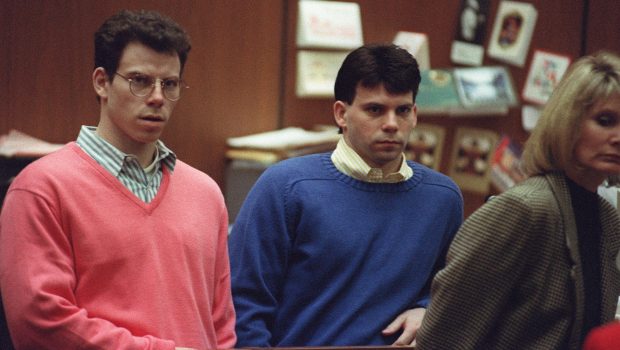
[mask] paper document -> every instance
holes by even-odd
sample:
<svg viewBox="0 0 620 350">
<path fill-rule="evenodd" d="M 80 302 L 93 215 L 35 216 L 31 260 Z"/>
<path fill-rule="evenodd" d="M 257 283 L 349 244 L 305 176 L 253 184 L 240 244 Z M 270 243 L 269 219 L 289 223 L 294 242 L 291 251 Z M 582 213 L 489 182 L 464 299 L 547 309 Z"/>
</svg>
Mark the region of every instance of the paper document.
<svg viewBox="0 0 620 350">
<path fill-rule="evenodd" d="M 4 135 L 0 135 L 0 155 L 7 157 L 38 157 L 46 155 L 59 149 L 65 145 L 61 144 L 56 144 L 47 142 L 28 135 L 16 130 L 10 130 L 8 134 Z"/>
<path fill-rule="evenodd" d="M 239 137 L 228 138 L 227 142 L 228 146 L 236 148 L 246 148 L 274 150 L 283 149 L 292 149 L 317 144 L 333 142 L 337 142 L 340 136 L 336 128 L 318 131 L 310 131 L 297 127 L 289 127 L 283 129 Z"/>
</svg>

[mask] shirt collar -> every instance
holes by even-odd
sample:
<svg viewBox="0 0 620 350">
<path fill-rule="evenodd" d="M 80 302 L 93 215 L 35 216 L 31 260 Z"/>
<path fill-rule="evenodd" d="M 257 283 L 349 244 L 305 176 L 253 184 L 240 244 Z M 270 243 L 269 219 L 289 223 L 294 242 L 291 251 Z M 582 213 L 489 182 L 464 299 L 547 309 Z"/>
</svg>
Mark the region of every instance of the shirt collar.
<svg viewBox="0 0 620 350">
<path fill-rule="evenodd" d="M 362 181 L 368 182 L 391 183 L 405 181 L 413 176 L 413 169 L 407 164 L 404 153 L 402 155 L 402 161 L 398 172 L 392 173 L 384 176 L 382 169 L 370 167 L 345 141 L 342 135 L 331 157 L 337 169 L 345 174 Z"/>
<path fill-rule="evenodd" d="M 96 127 L 90 126 L 82 126 L 76 142 L 81 148 L 108 171 L 116 177 L 118 177 L 126 161 L 129 161 L 130 158 L 135 158 L 135 155 L 127 154 L 123 152 L 96 134 Z M 176 154 L 166 147 L 161 140 L 157 140 L 156 145 L 158 152 L 157 156 L 154 162 L 161 162 L 173 173 L 176 162 Z"/>
</svg>

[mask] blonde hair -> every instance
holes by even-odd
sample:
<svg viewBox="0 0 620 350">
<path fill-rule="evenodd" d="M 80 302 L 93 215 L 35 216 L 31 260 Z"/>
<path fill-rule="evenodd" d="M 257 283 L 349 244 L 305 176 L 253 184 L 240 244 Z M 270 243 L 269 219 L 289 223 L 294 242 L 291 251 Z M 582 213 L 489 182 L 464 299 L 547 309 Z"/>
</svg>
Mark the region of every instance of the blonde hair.
<svg viewBox="0 0 620 350">
<path fill-rule="evenodd" d="M 615 94 L 620 93 L 620 57 L 607 51 L 602 51 L 596 54 L 583 57 L 573 63 L 566 74 L 555 89 L 542 111 L 536 126 L 525 145 L 521 162 L 522 169 L 529 176 L 538 175 L 556 171 L 564 172 L 572 162 L 575 143 L 579 135 L 581 121 L 596 102 L 606 99 Z"/>
</svg>

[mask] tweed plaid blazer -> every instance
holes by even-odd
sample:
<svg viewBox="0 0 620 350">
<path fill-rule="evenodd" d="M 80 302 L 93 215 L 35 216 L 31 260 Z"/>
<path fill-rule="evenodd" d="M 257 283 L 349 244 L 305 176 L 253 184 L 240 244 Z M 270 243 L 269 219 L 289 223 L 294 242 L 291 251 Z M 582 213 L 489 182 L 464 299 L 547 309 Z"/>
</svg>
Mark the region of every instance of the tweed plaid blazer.
<svg viewBox="0 0 620 350">
<path fill-rule="evenodd" d="M 431 302 L 417 336 L 417 349 L 579 349 L 582 342 L 582 325 L 584 301 L 584 291 L 577 231 L 569 190 L 563 174 L 553 173 L 530 178 L 489 201 L 467 219 L 455 237 L 448 251 L 446 267 L 437 274 L 432 283 Z M 615 208 L 604 199 L 599 198 L 602 231 L 601 244 L 601 270 L 602 313 L 604 322 L 613 320 L 620 290 L 620 273 L 616 267 L 615 261 L 620 245 L 620 219 Z"/>
</svg>

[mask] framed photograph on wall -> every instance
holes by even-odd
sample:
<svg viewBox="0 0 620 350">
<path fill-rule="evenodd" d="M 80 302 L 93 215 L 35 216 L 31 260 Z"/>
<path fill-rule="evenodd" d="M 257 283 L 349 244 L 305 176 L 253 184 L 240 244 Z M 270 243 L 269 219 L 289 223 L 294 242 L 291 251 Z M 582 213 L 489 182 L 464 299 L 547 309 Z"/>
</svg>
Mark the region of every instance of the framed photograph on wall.
<svg viewBox="0 0 620 350">
<path fill-rule="evenodd" d="M 442 155 L 444 139 L 445 139 L 445 128 L 437 125 L 432 124 L 418 123 L 411 133 L 405 152 L 406 157 L 428 167 L 439 171 Z"/>
<path fill-rule="evenodd" d="M 503 0 L 499 5 L 498 10 L 493 27 L 492 34 L 487 51 L 488 56 L 520 67 L 524 65 L 529 48 L 537 18 L 537 10 L 532 4 L 524 2 Z"/>
<path fill-rule="evenodd" d="M 522 92 L 522 96 L 524 100 L 541 105 L 546 103 L 555 88 L 570 65 L 571 60 L 569 56 L 540 50 L 535 50 L 530 66 L 524 87 Z"/>
<path fill-rule="evenodd" d="M 492 158 L 499 136 L 495 131 L 485 129 L 462 127 L 457 129 L 454 139 L 449 175 L 459 186 L 462 190 L 485 194 L 489 193 L 490 183 L 490 175 Z"/>
</svg>

